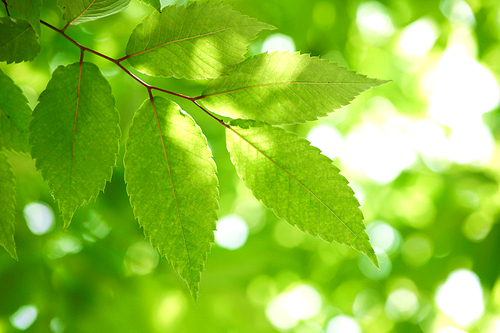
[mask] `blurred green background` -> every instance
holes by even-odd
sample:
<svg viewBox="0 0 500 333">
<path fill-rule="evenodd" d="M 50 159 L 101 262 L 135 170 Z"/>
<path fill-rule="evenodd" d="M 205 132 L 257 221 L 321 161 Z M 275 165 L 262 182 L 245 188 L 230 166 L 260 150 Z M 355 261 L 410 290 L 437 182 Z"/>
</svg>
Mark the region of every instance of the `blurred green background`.
<svg viewBox="0 0 500 333">
<path fill-rule="evenodd" d="M 346 247 L 317 240 L 280 221 L 255 199 L 238 178 L 226 152 L 223 127 L 184 100 L 174 100 L 195 118 L 207 137 L 217 163 L 221 195 L 217 238 L 203 273 L 199 301 L 195 305 L 186 286 L 164 258 L 150 247 L 132 214 L 123 182 L 123 149 L 133 113 L 147 97 L 147 91 L 111 63 L 87 53 L 84 60 L 95 62 L 111 83 L 121 117 L 123 137 L 121 155 L 112 180 L 98 199 L 78 211 L 68 231 L 62 232 L 62 222 L 47 187 L 28 156 L 9 154 L 18 182 L 16 233 L 19 263 L 0 250 L 0 332 L 279 332 L 310 333 L 463 332 L 500 333 L 500 322 L 500 140 L 499 80 L 500 76 L 500 2 L 496 0 L 388 0 L 384 1 L 332 0 L 233 0 L 235 9 L 275 26 L 279 30 L 263 32 L 250 48 L 249 55 L 276 50 L 309 53 L 337 62 L 370 76 L 393 81 L 364 93 L 349 106 L 315 122 L 287 127 L 308 139 L 332 159 L 351 183 L 362 205 L 368 232 L 382 266 L 377 271 L 365 257 Z M 24 90 L 33 108 L 56 67 L 79 61 L 79 49 L 54 32 L 42 26 L 41 53 L 32 63 L 0 66 Z M 151 9 L 134 0 L 127 10 L 113 16 L 69 28 L 66 33 L 84 45 L 114 57 L 122 57 L 130 32 Z M 199 95 L 207 83 L 155 78 L 138 75 L 152 85 L 192 96 Z M 45 0 L 42 19 L 60 28 L 65 24 L 54 0 Z M 162 0 L 163 5 L 185 3 Z"/>
</svg>

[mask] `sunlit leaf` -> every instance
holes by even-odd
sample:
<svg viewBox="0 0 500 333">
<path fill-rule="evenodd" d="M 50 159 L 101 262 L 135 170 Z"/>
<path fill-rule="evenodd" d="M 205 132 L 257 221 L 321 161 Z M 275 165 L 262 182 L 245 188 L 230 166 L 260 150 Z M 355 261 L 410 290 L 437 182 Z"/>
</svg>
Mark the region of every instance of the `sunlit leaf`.
<svg viewBox="0 0 500 333">
<path fill-rule="evenodd" d="M 0 61 L 6 61 L 8 64 L 14 62 L 16 63 L 24 61 L 32 61 L 40 51 L 40 45 L 38 42 L 35 32 L 30 24 L 23 20 L 6 17 L 2 17 L 0 20 Z"/>
<path fill-rule="evenodd" d="M 11 6 L 25 18 L 31 25 L 39 37 L 41 33 L 40 28 L 40 9 L 42 4 L 40 0 L 8 0 L 7 3 Z"/>
<path fill-rule="evenodd" d="M 16 188 L 14 175 L 12 172 L 11 167 L 5 155 L 4 151 L 0 150 L 0 243 L 15 260 L 18 260 L 14 238 L 15 226 L 15 209 L 16 193 L 15 188 Z"/>
<path fill-rule="evenodd" d="M 154 97 L 154 107 L 150 100 L 146 101 L 136 113 L 131 126 L 124 159 L 127 190 L 135 215 L 152 245 L 158 248 L 159 252 L 165 256 L 188 285 L 194 298 L 197 298 L 200 279 L 211 244 L 214 240 L 215 222 L 217 218 L 218 200 L 218 181 L 216 177 L 216 167 L 206 140 L 201 131 L 190 116 L 182 112 L 175 103 L 160 97 Z"/>
<path fill-rule="evenodd" d="M 159 0 L 138 0 L 141 2 L 154 8 L 159 11 L 161 11 L 161 4 Z"/>
<path fill-rule="evenodd" d="M 29 139 L 32 146 L 31 154 L 36 160 L 37 169 L 41 171 L 43 177 L 47 182 L 58 204 L 66 227 L 70 224 L 73 214 L 84 202 L 96 197 L 100 191 L 104 189 L 106 181 L 111 180 L 112 168 L 115 164 L 119 146 L 118 141 L 120 137 L 119 115 L 114 106 L 115 101 L 109 84 L 94 64 L 88 63 L 76 63 L 66 67 L 60 66 L 56 69 L 44 92 L 39 96 L 39 103 L 33 112 L 33 118 L 29 126 Z"/>
<path fill-rule="evenodd" d="M 32 112 L 27 99 L 20 88 L 14 84 L 12 80 L 0 70 L 0 149 L 4 148 L 8 150 L 14 150 L 20 152 L 29 152 L 28 133 L 28 126 Z"/>
<path fill-rule="evenodd" d="M 203 92 L 202 100 L 204 105 L 215 113 L 228 117 L 259 120 L 272 124 L 291 124 L 314 120 L 348 104 L 360 93 L 367 89 L 388 82 L 382 80 L 372 79 L 331 62 L 304 54 L 283 52 L 274 52 L 270 54 L 265 53 L 249 58 L 239 65 L 228 75 L 214 80 Z"/>
<path fill-rule="evenodd" d="M 67 22 L 74 25 L 94 20 L 114 14 L 123 10 L 130 4 L 130 0 L 58 0 L 58 5 L 62 9 L 64 14 L 63 17 Z"/>
<path fill-rule="evenodd" d="M 274 29 L 271 26 L 232 10 L 231 6 L 216 2 L 196 2 L 184 7 L 168 6 L 163 8 L 161 13 L 155 12 L 145 18 L 134 30 L 127 45 L 126 52 L 129 63 L 139 71 L 148 75 L 192 79 L 214 78 L 226 72 L 244 59 L 244 55 L 250 42 L 256 38 L 257 33 L 264 29 Z"/>
<path fill-rule="evenodd" d="M 378 266 L 377 258 L 371 245 L 363 223 L 363 214 L 359 208 L 359 204 L 346 180 L 328 157 L 322 155 L 318 149 L 310 145 L 308 141 L 299 137 L 295 134 L 260 122 L 237 120 L 230 123 L 231 128 L 226 130 L 227 146 L 238 174 L 252 191 L 255 197 L 260 200 L 278 216 L 301 230 L 330 242 L 335 241 L 349 246 L 367 255 L 374 264 Z"/>
</svg>

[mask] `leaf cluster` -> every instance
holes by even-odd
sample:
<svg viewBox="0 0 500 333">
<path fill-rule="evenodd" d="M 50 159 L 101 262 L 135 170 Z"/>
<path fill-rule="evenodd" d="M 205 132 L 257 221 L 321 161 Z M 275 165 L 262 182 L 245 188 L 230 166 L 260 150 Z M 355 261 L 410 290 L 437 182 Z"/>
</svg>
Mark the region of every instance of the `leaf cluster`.
<svg viewBox="0 0 500 333">
<path fill-rule="evenodd" d="M 277 126 L 312 121 L 348 104 L 360 93 L 385 81 L 370 78 L 333 63 L 306 54 L 282 52 L 264 53 L 245 58 L 248 46 L 261 31 L 276 28 L 233 10 L 231 6 L 219 2 L 201 1 L 182 6 L 160 6 L 159 0 L 140 0 L 154 9 L 132 32 L 122 58 L 115 59 L 79 44 L 65 32 L 68 27 L 114 14 L 126 8 L 131 0 L 58 0 L 66 24 L 61 30 L 40 19 L 41 0 L 5 0 L 8 16 L 0 18 L 0 61 L 11 63 L 34 60 L 40 50 L 41 25 L 58 32 L 80 50 L 80 61 L 56 68 L 32 113 L 22 90 L 0 70 L 0 227 L 0 244 L 17 260 L 14 238 L 15 180 L 4 151 L 13 151 L 30 154 L 59 207 L 65 228 L 69 227 L 74 214 L 82 204 L 96 198 L 110 180 L 117 159 L 121 136 L 119 114 L 111 88 L 106 78 L 95 64 L 84 61 L 85 54 L 92 53 L 112 62 L 146 88 L 148 98 L 135 113 L 127 140 L 124 161 L 127 190 L 134 213 L 146 236 L 186 282 L 194 298 L 198 296 L 200 278 L 214 239 L 219 197 L 217 169 L 202 129 L 173 101 L 153 94 L 159 92 L 180 97 L 192 102 L 227 130 L 227 147 L 238 174 L 259 200 L 279 217 L 303 231 L 327 241 L 345 244 L 367 255 L 374 264 L 378 264 L 363 223 L 363 215 L 347 181 L 329 159 L 307 141 Z M 187 96 L 152 86 L 139 79 L 126 67 L 126 63 L 136 70 L 150 76 L 191 80 L 213 79 L 199 96 Z M 228 123 L 218 116 L 232 119 Z"/>
</svg>

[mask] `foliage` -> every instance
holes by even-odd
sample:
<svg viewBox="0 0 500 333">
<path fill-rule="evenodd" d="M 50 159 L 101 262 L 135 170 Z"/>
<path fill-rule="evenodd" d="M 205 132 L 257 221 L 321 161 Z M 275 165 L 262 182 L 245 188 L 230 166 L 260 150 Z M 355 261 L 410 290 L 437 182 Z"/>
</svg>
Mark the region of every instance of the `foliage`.
<svg viewBox="0 0 500 333">
<path fill-rule="evenodd" d="M 23 19 L 7 17 L 1 19 L 0 59 L 8 63 L 32 60 L 39 52 L 40 23 L 61 35 L 80 49 L 80 61 L 55 69 L 46 88 L 40 95 L 29 124 L 29 143 L 32 157 L 58 205 L 65 228 L 69 227 L 75 213 L 80 206 L 95 199 L 111 178 L 119 150 L 120 130 L 118 113 L 109 83 L 94 63 L 84 61 L 85 55 L 92 54 L 112 62 L 146 88 L 149 97 L 136 112 L 129 131 L 124 159 L 125 181 L 134 213 L 146 236 L 186 282 L 195 300 L 198 296 L 200 277 L 213 242 L 219 195 L 216 167 L 206 139 L 196 122 L 172 101 L 152 94 L 158 91 L 190 101 L 226 129 L 228 150 L 238 173 L 257 198 L 287 222 L 317 237 L 347 245 L 367 255 L 377 267 L 378 261 L 367 235 L 358 202 L 346 180 L 328 158 L 306 140 L 273 125 L 295 124 L 317 119 L 349 103 L 362 91 L 386 82 L 361 75 L 329 61 L 298 53 L 264 53 L 244 59 L 247 48 L 260 31 L 275 28 L 239 13 L 226 4 L 214 2 L 196 2 L 183 6 L 167 6 L 145 17 L 132 32 L 123 58 L 115 59 L 81 44 L 66 33 L 67 27 L 109 16 L 126 8 L 130 0 L 74 1 L 58 0 L 66 25 L 59 29 L 40 19 L 41 1 L 7 1 L 6 8 L 12 7 Z M 3 84 L 0 99 L 2 110 L 2 148 L 20 152 L 27 152 L 26 129 L 27 121 L 26 98 L 8 77 L 0 73 Z M 136 70 L 148 75 L 193 80 L 214 79 L 199 96 L 191 97 L 145 83 L 123 66 L 126 59 Z M 12 172 L 2 154 L 3 203 L 1 244 L 17 259 L 14 242 L 13 203 L 15 198 Z M 227 122 L 211 113 L 235 119 Z M 156 1 L 146 1 L 152 7 L 159 9 Z"/>
</svg>

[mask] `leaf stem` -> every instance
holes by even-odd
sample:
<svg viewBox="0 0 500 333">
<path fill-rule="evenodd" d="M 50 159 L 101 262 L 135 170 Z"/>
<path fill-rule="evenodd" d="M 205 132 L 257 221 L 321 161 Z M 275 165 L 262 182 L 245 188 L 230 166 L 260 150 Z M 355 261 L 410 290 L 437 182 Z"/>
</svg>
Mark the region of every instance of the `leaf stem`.
<svg viewBox="0 0 500 333">
<path fill-rule="evenodd" d="M 8 5 L 6 1 L 7 0 L 2 0 L 3 4 L 4 3 L 8 18 L 9 16 L 10 18 L 10 14 L 8 9 Z"/>
</svg>

